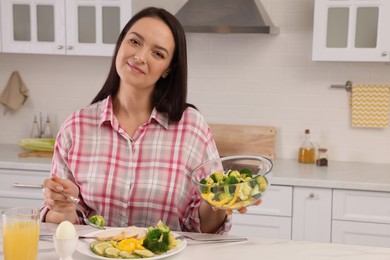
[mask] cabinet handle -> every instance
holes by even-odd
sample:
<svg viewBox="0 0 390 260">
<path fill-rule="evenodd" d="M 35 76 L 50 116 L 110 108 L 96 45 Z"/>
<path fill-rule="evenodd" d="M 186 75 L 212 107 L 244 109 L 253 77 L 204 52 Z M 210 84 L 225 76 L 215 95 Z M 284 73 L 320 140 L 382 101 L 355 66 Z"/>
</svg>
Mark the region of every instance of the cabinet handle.
<svg viewBox="0 0 390 260">
<path fill-rule="evenodd" d="M 11 186 L 18 188 L 37 188 L 42 189 L 43 187 L 43 185 L 37 185 L 27 184 L 15 183 Z"/>
<path fill-rule="evenodd" d="M 388 54 L 389 53 L 385 51 L 384 50 L 381 54 L 382 57 L 386 57 Z"/>
<path fill-rule="evenodd" d="M 67 50 L 72 50 L 73 48 L 73 46 L 67 46 Z"/>
<path fill-rule="evenodd" d="M 309 196 L 309 198 L 315 198 L 315 193 L 310 193 Z"/>
<path fill-rule="evenodd" d="M 57 48 L 59 50 L 63 49 L 65 47 L 62 45 L 58 45 Z"/>
</svg>

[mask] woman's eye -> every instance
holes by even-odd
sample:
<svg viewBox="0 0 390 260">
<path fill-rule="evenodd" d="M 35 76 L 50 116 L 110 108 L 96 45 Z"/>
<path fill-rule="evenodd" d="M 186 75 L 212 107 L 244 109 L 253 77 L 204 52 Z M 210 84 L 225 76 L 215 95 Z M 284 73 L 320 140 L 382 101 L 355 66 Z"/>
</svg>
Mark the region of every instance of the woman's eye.
<svg viewBox="0 0 390 260">
<path fill-rule="evenodd" d="M 156 56 L 161 59 L 164 59 L 166 57 L 160 52 L 156 52 L 154 53 L 155 55 Z"/>
<path fill-rule="evenodd" d="M 134 39 L 130 39 L 129 42 L 133 45 L 140 45 L 140 42 L 138 40 Z"/>
</svg>

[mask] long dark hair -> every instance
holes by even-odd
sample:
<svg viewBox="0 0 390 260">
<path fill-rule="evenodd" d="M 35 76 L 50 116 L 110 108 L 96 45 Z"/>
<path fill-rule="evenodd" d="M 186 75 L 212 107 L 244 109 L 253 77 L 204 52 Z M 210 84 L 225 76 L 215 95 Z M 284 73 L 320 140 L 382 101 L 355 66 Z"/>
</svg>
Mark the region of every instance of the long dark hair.
<svg viewBox="0 0 390 260">
<path fill-rule="evenodd" d="M 93 100 L 92 104 L 102 100 L 110 95 L 115 96 L 119 88 L 120 82 L 120 78 L 117 72 L 116 65 L 116 58 L 120 47 L 128 31 L 133 25 L 137 21 L 145 17 L 153 17 L 161 19 L 170 29 L 173 35 L 175 44 L 175 49 L 170 66 L 170 70 L 168 76 L 164 78 L 161 77 L 156 83 L 152 96 L 152 105 L 160 112 L 167 113 L 170 121 L 176 122 L 180 120 L 185 109 L 189 106 L 194 107 L 186 102 L 187 96 L 187 60 L 186 39 L 184 30 L 180 23 L 172 14 L 161 8 L 148 7 L 135 14 L 122 30 L 118 38 L 113 56 L 110 70 L 107 78 L 102 88 Z"/>
</svg>

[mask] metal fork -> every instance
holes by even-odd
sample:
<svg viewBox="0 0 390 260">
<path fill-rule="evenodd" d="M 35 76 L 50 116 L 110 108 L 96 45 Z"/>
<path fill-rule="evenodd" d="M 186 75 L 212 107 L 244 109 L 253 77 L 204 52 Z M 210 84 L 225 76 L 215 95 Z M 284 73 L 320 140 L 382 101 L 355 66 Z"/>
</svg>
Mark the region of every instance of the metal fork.
<svg viewBox="0 0 390 260">
<path fill-rule="evenodd" d="M 88 219 L 78 203 L 79 203 L 80 199 L 72 196 L 68 194 L 62 190 L 60 190 L 60 193 L 66 197 L 68 201 L 72 202 L 76 207 L 76 210 L 80 212 L 82 216 L 84 223 L 90 226 L 98 229 L 102 229 L 104 230 L 105 228 L 95 224 L 89 221 L 89 219 Z"/>
<path fill-rule="evenodd" d="M 201 242 L 207 242 L 218 243 L 235 242 L 239 242 L 246 241 L 249 239 L 240 237 L 234 238 L 196 238 L 186 235 L 182 234 L 178 236 L 174 238 L 177 239 L 186 239 Z"/>
</svg>

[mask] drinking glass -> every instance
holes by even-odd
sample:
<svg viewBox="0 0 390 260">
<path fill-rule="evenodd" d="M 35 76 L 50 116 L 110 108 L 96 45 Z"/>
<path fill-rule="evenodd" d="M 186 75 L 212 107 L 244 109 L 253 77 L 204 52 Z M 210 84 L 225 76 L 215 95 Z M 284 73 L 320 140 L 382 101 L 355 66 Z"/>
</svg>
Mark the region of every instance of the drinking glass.
<svg viewBox="0 0 390 260">
<path fill-rule="evenodd" d="M 2 225 L 4 260 L 36 260 L 38 251 L 40 211 L 36 208 L 11 208 L 3 210 L 2 214 Z"/>
</svg>

